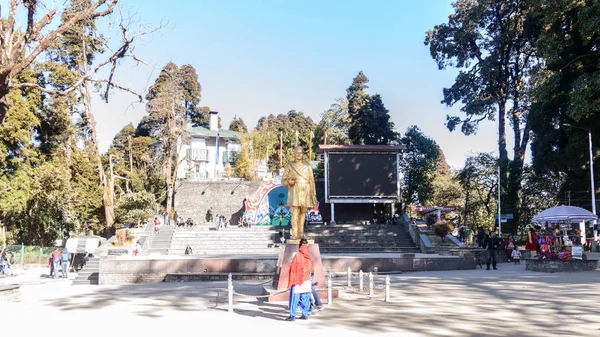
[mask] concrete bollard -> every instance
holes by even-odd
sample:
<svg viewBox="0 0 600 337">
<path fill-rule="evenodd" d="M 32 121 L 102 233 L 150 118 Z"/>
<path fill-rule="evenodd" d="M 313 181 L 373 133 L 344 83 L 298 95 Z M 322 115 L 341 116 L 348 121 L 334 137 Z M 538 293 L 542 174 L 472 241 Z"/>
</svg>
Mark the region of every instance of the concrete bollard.
<svg viewBox="0 0 600 337">
<path fill-rule="evenodd" d="M 389 302 L 390 300 L 390 279 L 389 275 L 387 275 L 385 281 L 385 302 Z"/>
<path fill-rule="evenodd" d="M 228 312 L 233 313 L 233 286 L 232 273 L 229 273 L 228 276 Z"/>
<path fill-rule="evenodd" d="M 371 271 L 369 274 L 369 295 L 372 296 L 374 295 L 374 285 L 373 274 Z"/>
<path fill-rule="evenodd" d="M 350 267 L 348 267 L 347 272 L 347 276 L 348 282 L 347 286 L 350 287 L 351 287 L 351 282 L 352 272 Z"/>
<path fill-rule="evenodd" d="M 332 297 L 333 299 L 332 292 L 332 284 L 331 271 L 328 276 L 327 283 L 327 290 L 328 306 L 331 306 L 332 304 Z"/>
<path fill-rule="evenodd" d="M 364 290 L 363 279 L 363 272 L 361 269 L 359 272 L 359 290 L 362 291 Z"/>
</svg>

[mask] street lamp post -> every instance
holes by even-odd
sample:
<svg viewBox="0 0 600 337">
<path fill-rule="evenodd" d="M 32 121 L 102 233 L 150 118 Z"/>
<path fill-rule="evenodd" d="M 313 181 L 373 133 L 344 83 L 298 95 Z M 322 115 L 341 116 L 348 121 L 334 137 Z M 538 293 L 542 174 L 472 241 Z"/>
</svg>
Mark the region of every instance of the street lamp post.
<svg viewBox="0 0 600 337">
<path fill-rule="evenodd" d="M 596 213 L 595 189 L 594 178 L 593 159 L 592 142 L 592 138 L 591 129 L 580 127 L 565 123 L 564 126 L 581 129 L 588 132 L 589 148 L 590 173 L 591 187 L 592 207 L 592 211 L 594 215 L 598 215 Z M 596 229 L 594 229 L 594 241 L 597 242 L 598 240 L 598 233 Z M 594 225 L 596 222 L 594 219 Z M 585 238 L 585 233 L 584 236 Z"/>
</svg>

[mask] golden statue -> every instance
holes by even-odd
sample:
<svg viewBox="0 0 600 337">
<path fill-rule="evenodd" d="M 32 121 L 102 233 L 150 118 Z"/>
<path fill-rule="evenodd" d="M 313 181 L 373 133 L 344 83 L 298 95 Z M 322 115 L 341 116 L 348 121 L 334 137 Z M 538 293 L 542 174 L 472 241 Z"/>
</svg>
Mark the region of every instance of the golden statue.
<svg viewBox="0 0 600 337">
<path fill-rule="evenodd" d="M 309 163 L 303 161 L 303 148 L 299 146 L 294 149 L 295 161 L 287 164 L 281 181 L 283 185 L 288 187 L 288 196 L 286 206 L 290 208 L 291 214 L 291 229 L 290 238 L 296 240 L 304 238 L 304 225 L 307 212 L 309 208 L 313 208 L 316 204 L 316 193 L 313 172 L 312 168 Z"/>
</svg>

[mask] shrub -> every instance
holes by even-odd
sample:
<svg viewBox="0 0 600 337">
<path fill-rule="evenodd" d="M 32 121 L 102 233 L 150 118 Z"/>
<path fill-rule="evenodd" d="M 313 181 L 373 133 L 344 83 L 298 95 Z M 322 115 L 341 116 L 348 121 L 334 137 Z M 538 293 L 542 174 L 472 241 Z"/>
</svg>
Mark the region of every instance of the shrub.
<svg viewBox="0 0 600 337">
<path fill-rule="evenodd" d="M 445 238 L 447 234 L 453 232 L 454 228 L 453 224 L 448 221 L 440 221 L 434 225 L 434 229 L 433 229 L 435 234 L 443 239 L 444 238 Z"/>
<path fill-rule="evenodd" d="M 116 231 L 115 245 L 118 246 L 123 246 L 128 243 L 132 242 L 134 237 L 133 236 L 129 230 L 130 229 L 120 229 Z"/>
</svg>

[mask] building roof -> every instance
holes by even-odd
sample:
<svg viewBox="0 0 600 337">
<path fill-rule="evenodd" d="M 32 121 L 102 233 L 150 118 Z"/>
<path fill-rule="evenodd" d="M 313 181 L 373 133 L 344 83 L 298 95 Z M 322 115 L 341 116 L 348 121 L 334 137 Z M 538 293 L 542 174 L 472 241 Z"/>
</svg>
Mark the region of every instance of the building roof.
<svg viewBox="0 0 600 337">
<path fill-rule="evenodd" d="M 324 145 L 323 144 L 319 145 L 319 152 L 329 151 L 348 152 L 371 151 L 398 151 L 407 149 L 404 145 Z"/>
<path fill-rule="evenodd" d="M 217 134 L 217 131 L 209 129 L 205 127 L 188 127 L 189 134 L 193 137 L 195 136 L 200 137 L 209 137 L 216 138 Z M 240 139 L 241 133 L 222 128 L 218 130 L 219 136 L 221 138 Z"/>
</svg>

